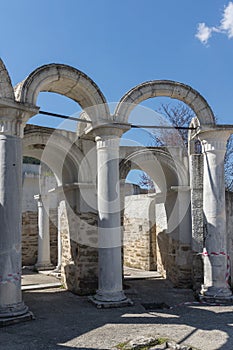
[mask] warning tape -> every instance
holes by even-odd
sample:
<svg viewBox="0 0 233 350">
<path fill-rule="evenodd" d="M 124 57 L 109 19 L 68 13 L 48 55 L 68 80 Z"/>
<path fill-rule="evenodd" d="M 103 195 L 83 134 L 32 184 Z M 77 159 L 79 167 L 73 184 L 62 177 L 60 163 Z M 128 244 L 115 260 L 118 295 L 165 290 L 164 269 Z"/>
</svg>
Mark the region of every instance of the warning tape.
<svg viewBox="0 0 233 350">
<path fill-rule="evenodd" d="M 222 251 L 218 252 L 212 252 L 208 253 L 205 248 L 204 248 L 202 253 L 198 253 L 204 256 L 226 256 L 227 258 L 227 266 L 225 278 L 226 280 L 227 285 L 228 283 L 228 282 L 230 275 L 230 258 L 229 254 L 226 253 Z"/>
<path fill-rule="evenodd" d="M 21 280 L 21 273 L 19 272 L 16 273 L 8 274 L 6 278 L 2 278 L 4 277 L 0 275 L 0 284 L 4 284 L 9 283 L 16 282 Z"/>
</svg>

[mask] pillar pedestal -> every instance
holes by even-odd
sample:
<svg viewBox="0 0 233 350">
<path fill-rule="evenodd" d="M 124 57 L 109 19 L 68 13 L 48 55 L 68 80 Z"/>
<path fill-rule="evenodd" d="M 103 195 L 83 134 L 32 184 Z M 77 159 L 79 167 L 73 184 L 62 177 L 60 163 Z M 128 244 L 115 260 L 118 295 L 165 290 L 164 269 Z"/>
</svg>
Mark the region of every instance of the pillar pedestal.
<svg viewBox="0 0 233 350">
<path fill-rule="evenodd" d="M 204 236 L 204 249 L 203 253 L 204 273 L 204 283 L 200 295 L 200 299 L 210 302 L 225 303 L 232 303 L 233 297 L 226 277 L 227 271 L 227 254 L 226 231 L 225 191 L 224 170 L 224 160 L 226 148 L 226 143 L 231 131 L 222 129 L 216 129 L 200 133 L 199 137 L 202 143 L 202 147 L 204 162 L 203 191 Z"/>
</svg>

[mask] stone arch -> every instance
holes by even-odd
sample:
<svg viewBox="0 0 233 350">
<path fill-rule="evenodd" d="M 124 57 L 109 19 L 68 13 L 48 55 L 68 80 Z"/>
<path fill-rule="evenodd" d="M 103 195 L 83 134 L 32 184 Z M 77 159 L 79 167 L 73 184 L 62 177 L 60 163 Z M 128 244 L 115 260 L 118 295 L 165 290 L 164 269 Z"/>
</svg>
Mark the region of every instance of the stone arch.
<svg viewBox="0 0 233 350">
<path fill-rule="evenodd" d="M 168 222 L 168 230 L 171 232 L 177 229 L 179 224 L 179 219 L 177 215 L 179 197 L 179 193 L 173 189 L 186 188 L 189 186 L 189 177 L 188 170 L 179 158 L 174 154 L 169 153 L 165 148 L 154 148 L 148 149 L 141 149 L 134 151 L 121 161 L 120 166 L 120 178 L 125 179 L 128 173 L 131 169 L 139 169 L 146 172 L 156 184 L 156 191 L 160 201 L 164 203 L 166 210 Z M 168 204 L 167 200 L 168 195 L 171 200 Z"/>
<path fill-rule="evenodd" d="M 12 85 L 11 80 L 9 76 L 8 72 L 2 60 L 0 58 L 0 98 L 5 98 L 13 100 L 15 100 L 14 91 Z"/>
<path fill-rule="evenodd" d="M 76 137 L 75 133 L 62 130 L 56 130 L 49 128 L 32 125 L 28 124 L 25 128 L 23 142 L 23 154 L 29 156 L 34 157 L 46 163 L 55 174 L 58 184 L 61 185 L 65 182 L 84 182 L 91 181 L 91 169 L 83 154 L 76 144 Z M 81 162 L 85 162 L 81 173 L 77 170 Z M 64 174 L 62 170 L 63 165 L 66 172 L 65 180 L 63 177 Z M 44 154 L 45 147 L 48 147 L 48 154 Z"/>
<path fill-rule="evenodd" d="M 128 118 L 131 112 L 135 107 L 137 105 L 143 101 L 155 97 L 162 97 L 160 96 L 168 97 L 179 100 L 187 104 L 194 112 L 199 120 L 201 125 L 214 125 L 215 121 L 213 113 L 210 107 L 207 102 L 202 95 L 191 87 L 185 84 L 179 82 L 167 80 L 154 80 L 140 84 L 133 88 L 124 95 L 121 99 L 116 108 L 115 113 L 115 117 L 117 121 L 128 122 Z"/>
<path fill-rule="evenodd" d="M 51 92 L 60 94 L 72 99 L 80 105 L 82 109 L 88 109 L 88 114 L 91 120 L 97 120 L 98 118 L 107 119 L 109 115 L 109 110 L 104 96 L 97 85 L 85 74 L 79 70 L 67 65 L 54 63 L 39 67 L 35 70 L 22 82 L 16 85 L 15 90 L 15 96 L 17 101 L 31 105 L 36 105 L 38 94 L 41 92 Z"/>
<path fill-rule="evenodd" d="M 165 148 L 157 148 L 153 147 L 149 148 L 140 148 L 135 150 L 133 147 L 129 147 L 130 153 L 121 161 L 120 166 L 120 178 L 123 179 L 128 172 L 133 168 L 137 168 L 140 169 L 140 166 L 144 164 L 145 165 L 150 163 L 154 165 L 155 164 L 154 168 L 150 170 L 147 169 L 148 174 L 153 178 L 153 171 L 156 170 L 156 162 L 161 164 L 164 173 L 168 170 L 172 175 L 172 177 L 166 181 L 170 186 L 188 186 L 188 170 L 180 160 L 178 156 L 175 153 L 175 149 L 172 150 L 173 154 L 169 153 Z M 160 171 L 160 177 L 162 174 Z M 174 180 L 174 183 L 170 182 Z"/>
</svg>

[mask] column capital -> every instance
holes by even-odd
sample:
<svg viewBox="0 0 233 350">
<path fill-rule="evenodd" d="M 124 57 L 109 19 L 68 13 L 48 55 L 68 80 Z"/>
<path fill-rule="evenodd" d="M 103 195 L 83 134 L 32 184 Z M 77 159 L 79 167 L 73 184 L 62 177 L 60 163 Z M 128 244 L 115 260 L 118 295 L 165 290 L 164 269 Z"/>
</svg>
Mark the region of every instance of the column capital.
<svg viewBox="0 0 233 350">
<path fill-rule="evenodd" d="M 120 139 L 118 136 L 110 135 L 106 135 L 102 136 L 96 136 L 95 138 L 97 149 L 105 149 L 118 150 L 120 141 Z"/>
<path fill-rule="evenodd" d="M 104 140 L 120 138 L 122 135 L 124 133 L 130 129 L 130 125 L 128 124 L 119 124 L 109 121 L 108 122 L 99 126 L 92 130 L 92 132 L 94 136 L 96 141 L 100 141 L 100 139 Z"/>
<path fill-rule="evenodd" d="M 227 141 L 230 136 L 233 132 L 233 130 L 231 129 L 217 128 L 211 130 L 205 131 L 201 131 L 198 135 L 199 140 L 201 141 L 202 147 L 202 151 L 203 153 L 207 152 L 220 151 L 224 152 L 226 151 L 226 147 Z"/>
<path fill-rule="evenodd" d="M 34 199 L 37 200 L 38 207 L 47 207 L 48 205 L 49 195 L 47 194 L 36 194 L 38 195 L 34 195 Z"/>
<path fill-rule="evenodd" d="M 0 98 L 0 135 L 4 135 L 15 136 L 23 138 L 24 128 L 28 119 L 35 115 L 39 112 L 39 108 L 35 106 L 28 106 L 24 104 L 2 98 Z"/>
</svg>

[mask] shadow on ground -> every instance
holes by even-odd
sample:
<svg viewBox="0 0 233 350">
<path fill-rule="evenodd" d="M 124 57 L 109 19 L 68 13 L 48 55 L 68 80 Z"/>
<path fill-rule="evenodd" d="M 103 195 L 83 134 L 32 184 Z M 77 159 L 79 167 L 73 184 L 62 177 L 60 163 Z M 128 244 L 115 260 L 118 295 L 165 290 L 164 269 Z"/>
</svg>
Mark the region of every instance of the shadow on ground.
<svg viewBox="0 0 233 350">
<path fill-rule="evenodd" d="M 36 317 L 34 321 L 27 322 L 0 329 L 0 349 L 9 350 L 37 350 L 77 349 L 81 350 L 96 349 L 112 349 L 115 345 L 138 336 L 164 336 L 179 342 L 189 344 L 199 349 L 212 350 L 216 349 L 227 350 L 233 350 L 233 306 L 211 306 L 196 304 L 191 290 L 184 290 L 174 289 L 168 281 L 157 278 L 146 280 L 132 280 L 126 282 L 126 291 L 129 297 L 135 302 L 135 306 L 115 309 L 97 309 L 89 302 L 87 297 L 80 297 L 61 289 L 55 289 L 24 291 L 24 300 Z M 141 303 L 164 303 L 174 308 L 146 311 Z"/>
</svg>

